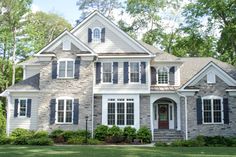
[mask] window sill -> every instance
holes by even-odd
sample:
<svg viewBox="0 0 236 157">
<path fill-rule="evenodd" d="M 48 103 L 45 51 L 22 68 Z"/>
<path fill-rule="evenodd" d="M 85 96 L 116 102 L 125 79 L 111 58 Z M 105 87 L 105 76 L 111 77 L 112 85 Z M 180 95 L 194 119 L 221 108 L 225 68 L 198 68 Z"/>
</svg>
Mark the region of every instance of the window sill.
<svg viewBox="0 0 236 157">
<path fill-rule="evenodd" d="M 76 78 L 73 77 L 69 78 L 71 77 L 67 78 L 57 78 L 57 80 L 72 80 Z"/>
<path fill-rule="evenodd" d="M 204 125 L 221 125 L 225 123 L 222 122 L 220 123 L 201 123 Z"/>
<path fill-rule="evenodd" d="M 54 124 L 59 125 L 75 125 L 72 123 L 59 123 L 57 122 Z"/>
</svg>

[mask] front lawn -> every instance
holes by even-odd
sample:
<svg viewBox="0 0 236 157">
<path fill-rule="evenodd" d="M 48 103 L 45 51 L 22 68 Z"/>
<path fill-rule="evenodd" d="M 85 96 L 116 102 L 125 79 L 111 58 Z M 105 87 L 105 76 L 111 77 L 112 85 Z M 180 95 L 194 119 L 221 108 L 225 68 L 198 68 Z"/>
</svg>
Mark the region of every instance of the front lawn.
<svg viewBox="0 0 236 157">
<path fill-rule="evenodd" d="M 169 157 L 167 156 L 174 157 L 180 157 L 187 156 L 185 157 L 196 156 L 215 156 L 219 157 L 234 156 L 236 157 L 236 149 L 233 147 L 175 147 L 162 147 L 158 148 L 150 147 L 145 147 L 123 146 L 21 146 L 9 145 L 0 146 L 0 157 L 20 157 L 18 156 L 27 157 L 43 156 L 52 157 L 74 157 L 72 156 L 81 157 Z"/>
</svg>

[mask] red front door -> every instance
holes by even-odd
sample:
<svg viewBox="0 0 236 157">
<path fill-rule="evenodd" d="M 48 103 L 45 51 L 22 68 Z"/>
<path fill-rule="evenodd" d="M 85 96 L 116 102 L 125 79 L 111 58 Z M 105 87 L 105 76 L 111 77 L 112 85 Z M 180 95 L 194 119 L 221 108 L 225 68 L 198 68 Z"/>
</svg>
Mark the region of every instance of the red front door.
<svg viewBox="0 0 236 157">
<path fill-rule="evenodd" d="M 169 125 L 168 112 L 168 104 L 159 104 L 158 107 L 159 121 L 159 129 L 169 129 Z"/>
</svg>

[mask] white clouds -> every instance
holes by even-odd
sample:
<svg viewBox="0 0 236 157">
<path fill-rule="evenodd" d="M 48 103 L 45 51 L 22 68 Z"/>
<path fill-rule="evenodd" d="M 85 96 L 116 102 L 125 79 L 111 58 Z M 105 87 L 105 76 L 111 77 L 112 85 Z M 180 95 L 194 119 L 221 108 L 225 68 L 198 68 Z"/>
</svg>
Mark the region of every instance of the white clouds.
<svg viewBox="0 0 236 157">
<path fill-rule="evenodd" d="M 41 10 L 37 5 L 33 4 L 32 3 L 31 9 L 33 13 L 37 12 Z"/>
</svg>

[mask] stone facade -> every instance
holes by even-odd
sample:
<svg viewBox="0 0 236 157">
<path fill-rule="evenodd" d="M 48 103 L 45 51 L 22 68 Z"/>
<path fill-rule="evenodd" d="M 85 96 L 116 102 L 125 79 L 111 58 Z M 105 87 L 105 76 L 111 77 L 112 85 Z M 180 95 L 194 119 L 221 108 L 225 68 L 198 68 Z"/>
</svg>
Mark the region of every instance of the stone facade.
<svg viewBox="0 0 236 157">
<path fill-rule="evenodd" d="M 150 113 L 150 96 L 144 95 L 140 95 L 140 127 L 145 126 L 149 128 L 151 128 Z"/>
<path fill-rule="evenodd" d="M 216 76 L 216 84 L 211 85 L 207 84 L 207 80 L 206 77 L 205 77 L 197 83 L 196 87 L 200 89 L 198 93 L 197 93 L 193 96 L 189 96 L 187 97 L 188 111 L 188 132 L 189 138 L 193 138 L 199 135 L 211 136 L 215 136 L 219 135 L 224 136 L 236 136 L 236 129 L 235 131 L 236 125 L 236 115 L 233 113 L 236 113 L 236 105 L 235 107 L 236 98 L 234 97 L 229 96 L 225 90 L 226 88 L 227 90 L 228 86 L 223 80 Z M 227 97 L 229 100 L 229 113 L 230 123 L 228 124 L 205 124 L 197 125 L 197 121 L 196 100 L 199 95 L 200 96 L 202 97 L 212 95 L 223 97 Z"/>
<path fill-rule="evenodd" d="M 38 129 L 43 130 L 51 130 L 59 128 L 67 130 L 85 129 L 85 116 L 89 116 L 88 127 L 91 131 L 92 117 L 92 101 L 93 91 L 92 93 L 93 71 L 94 65 L 93 61 L 83 60 L 82 56 L 80 66 L 80 74 L 79 79 L 52 79 L 51 77 L 52 67 L 51 62 L 46 62 L 42 63 L 42 67 L 40 71 L 40 91 L 39 100 L 38 117 L 40 117 L 38 121 Z M 49 125 L 50 107 L 50 100 L 55 99 L 59 97 L 64 97 L 62 96 L 71 97 L 75 99 L 79 99 L 79 120 L 78 125 L 58 124 Z M 76 55 L 73 53 L 65 51 L 61 51 L 61 46 L 55 50 L 56 58 L 57 60 L 63 58 L 70 58 L 75 59 Z"/>
<path fill-rule="evenodd" d="M 93 123 L 95 129 L 98 125 L 102 124 L 102 96 L 94 96 L 94 121 Z"/>
</svg>

